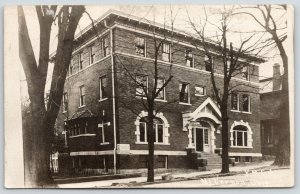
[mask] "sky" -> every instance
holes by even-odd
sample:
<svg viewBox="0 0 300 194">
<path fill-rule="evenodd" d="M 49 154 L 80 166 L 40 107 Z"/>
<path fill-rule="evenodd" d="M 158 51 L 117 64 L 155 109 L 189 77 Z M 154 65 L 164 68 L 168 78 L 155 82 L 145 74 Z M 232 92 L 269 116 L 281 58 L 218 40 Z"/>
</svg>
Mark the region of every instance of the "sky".
<svg viewBox="0 0 300 194">
<path fill-rule="evenodd" d="M 108 5 L 94 6 L 92 5 L 86 6 L 86 10 L 91 16 L 95 20 L 109 10 L 112 9 L 160 23 L 170 25 L 171 15 L 176 18 L 174 24 L 175 28 L 186 31 L 194 35 L 195 31 L 191 28 L 190 21 L 191 21 L 199 28 L 207 15 L 209 21 L 206 26 L 205 34 L 212 39 L 214 39 L 216 35 L 220 35 L 220 31 L 216 28 L 221 24 L 220 12 L 231 9 L 231 5 L 224 6 L 220 5 L 216 6 L 190 5 L 152 5 Z M 21 86 L 26 85 L 24 73 L 20 61 L 18 59 L 17 28 L 17 14 L 16 7 L 9 7 L 4 18 L 9 18 L 9 22 L 5 22 L 5 31 L 9 34 L 5 39 L 10 45 L 10 51 L 7 57 L 16 60 L 13 62 L 20 66 L 21 91 L 21 95 L 26 94 L 27 88 Z M 231 33 L 228 34 L 228 42 L 233 42 L 234 47 L 239 47 L 241 41 L 250 36 L 251 34 L 245 32 L 254 31 L 252 30 L 260 31 L 262 30 L 260 26 L 252 20 L 253 19 L 244 15 L 240 15 L 237 17 L 233 17 L 228 24 Z M 39 43 L 39 26 L 34 6 L 26 6 L 24 9 L 30 36 L 36 58 L 38 61 Z M 276 48 L 267 53 L 262 53 L 262 56 L 269 57 L 267 62 L 260 65 L 260 79 L 272 76 L 272 67 L 275 62 L 281 64 L 281 60 L 279 56 Z M 50 52 L 54 52 L 57 44 L 57 25 L 53 24 L 50 42 Z M 76 33 L 78 33 L 91 23 L 91 21 L 85 13 L 79 23 Z M 280 11 L 276 11 L 276 14 L 278 22 L 283 25 L 285 24 L 286 16 Z M 46 88 L 50 86 L 52 66 L 50 64 Z M 262 34 L 260 33 L 249 42 L 250 44 L 256 41 Z M 262 39 L 269 38 L 269 34 L 265 33 Z M 258 16 L 260 13 L 253 13 Z M 241 30 L 243 33 L 239 33 Z"/>
</svg>

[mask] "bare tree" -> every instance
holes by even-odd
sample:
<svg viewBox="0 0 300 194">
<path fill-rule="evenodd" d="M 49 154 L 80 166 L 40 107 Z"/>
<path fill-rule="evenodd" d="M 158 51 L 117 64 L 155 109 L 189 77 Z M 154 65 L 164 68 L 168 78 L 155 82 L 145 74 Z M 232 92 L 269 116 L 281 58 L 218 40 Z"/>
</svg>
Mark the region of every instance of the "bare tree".
<svg viewBox="0 0 300 194">
<path fill-rule="evenodd" d="M 243 6 L 236 10 L 234 14 L 242 14 L 250 16 L 261 28 L 271 36 L 271 42 L 276 46 L 279 51 L 280 56 L 283 64 L 284 72 L 282 76 L 281 104 L 280 105 L 280 130 L 277 130 L 278 136 L 279 137 L 278 142 L 276 156 L 274 163 L 276 165 L 284 166 L 285 165 L 290 165 L 290 131 L 289 108 L 289 99 L 288 76 L 288 57 L 285 49 L 283 43 L 287 38 L 286 30 L 287 26 L 287 21 L 285 16 L 287 12 L 287 5 L 257 5 L 255 6 Z M 276 16 L 281 16 L 278 18 L 274 17 Z"/>
<path fill-rule="evenodd" d="M 18 5 L 19 43 L 19 55 L 26 77 L 30 102 L 30 117 L 28 117 L 28 128 L 23 129 L 24 149 L 25 179 L 25 187 L 39 187 L 48 185 L 52 180 L 50 168 L 51 141 L 53 133 L 55 121 L 58 114 L 61 102 L 65 80 L 72 54 L 74 35 L 79 21 L 85 10 L 85 6 L 62 6 L 56 15 L 57 6 L 36 6 L 36 11 L 38 18 L 40 29 L 40 41 L 39 56 L 38 63 L 35 58 L 34 53 L 29 35 L 24 12 L 22 7 Z M 57 18 L 58 27 L 58 40 L 56 53 L 54 61 L 54 68 L 52 76 L 49 98 L 47 105 L 45 105 L 45 89 L 49 60 L 49 43 L 52 25 Z"/>
<path fill-rule="evenodd" d="M 175 14 L 171 9 L 170 14 L 171 19 L 170 26 L 166 26 L 166 20 L 162 28 L 157 28 L 149 25 L 149 30 L 152 34 L 152 37 L 147 38 L 147 42 L 148 48 L 147 52 L 152 59 L 147 66 L 143 61 L 135 61 L 118 54 L 115 55 L 118 66 L 117 68 L 119 84 L 118 101 L 119 105 L 131 111 L 134 115 L 139 116 L 141 110 L 146 110 L 148 114 L 147 118 L 144 118 L 147 125 L 147 132 L 146 137 L 148 144 L 148 173 L 147 182 L 154 182 L 154 168 L 155 132 L 154 124 L 156 119 L 158 119 L 157 114 L 171 104 L 179 100 L 168 100 L 168 102 L 160 102 L 156 101 L 164 95 L 164 90 L 173 78 L 172 68 L 173 66 L 172 55 L 177 51 L 172 48 L 174 42 L 173 39 L 173 27 L 178 11 Z M 136 44 L 137 48 L 136 52 L 142 55 L 146 55 L 145 50 L 141 52 L 139 46 L 143 47 L 145 43 L 145 39 L 143 40 L 137 40 Z M 161 65 L 159 61 L 161 57 L 169 58 L 169 65 Z M 169 51 L 169 54 L 162 56 L 165 49 Z M 147 20 L 151 25 L 154 23 L 148 20 Z"/>
<path fill-rule="evenodd" d="M 264 61 L 249 54 L 257 50 L 256 55 L 258 55 L 261 51 L 262 43 L 258 41 L 252 41 L 256 34 L 255 32 L 243 37 L 239 31 L 240 42 L 237 48 L 234 48 L 232 42 L 228 43 L 230 39 L 228 33 L 232 31 L 230 28 L 230 23 L 233 16 L 232 12 L 233 8 L 224 8 L 219 14 L 221 18 L 218 22 L 211 22 L 204 6 L 203 10 L 205 14 L 204 18 L 200 18 L 200 24 L 194 22 L 194 21 L 188 14 L 189 20 L 189 24 L 196 34 L 197 38 L 201 40 L 200 44 L 195 43 L 194 45 L 200 52 L 204 52 L 204 54 L 207 59 L 206 64 L 209 68 L 212 85 L 215 99 L 220 108 L 222 129 L 221 131 L 222 141 L 222 166 L 221 173 L 229 173 L 229 129 L 228 122 L 229 118 L 228 114 L 229 108 L 229 98 L 231 94 L 242 92 L 258 94 L 258 89 L 249 83 L 242 82 L 240 83 L 233 83 L 231 79 L 237 76 L 242 76 L 247 79 L 251 76 L 257 76 L 254 71 L 249 71 L 249 63 L 256 61 L 260 62 Z M 208 25 L 213 26 L 216 33 L 212 37 L 211 32 L 207 36 Z M 223 75 L 221 81 L 217 78 L 216 71 Z M 194 37 L 195 35 L 190 35 Z M 219 65 L 217 61 L 219 61 Z"/>
</svg>

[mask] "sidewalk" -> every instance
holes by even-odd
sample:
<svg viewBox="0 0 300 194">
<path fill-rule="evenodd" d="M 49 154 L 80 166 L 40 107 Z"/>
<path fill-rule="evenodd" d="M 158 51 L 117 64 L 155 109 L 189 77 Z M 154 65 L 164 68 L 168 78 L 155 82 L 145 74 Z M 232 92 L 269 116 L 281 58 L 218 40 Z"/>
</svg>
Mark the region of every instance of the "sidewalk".
<svg viewBox="0 0 300 194">
<path fill-rule="evenodd" d="M 61 188 L 92 188 L 105 187 L 103 188 L 115 186 L 122 187 L 122 184 L 127 184 L 131 183 L 133 184 L 146 182 L 147 181 L 147 177 L 138 177 L 134 178 L 119 179 L 111 180 L 98 181 L 88 182 L 79 183 L 65 184 L 59 184 L 58 187 Z M 255 170 L 267 168 L 268 170 L 273 162 L 271 161 L 267 161 L 265 162 L 258 163 L 254 163 L 244 166 L 238 166 L 230 167 L 230 172 L 233 173 L 243 171 L 245 172 L 251 170 Z M 193 172 L 176 174 L 176 173 L 172 174 L 175 180 L 176 179 L 185 179 L 194 178 L 200 176 L 212 175 L 216 173 L 219 173 L 221 169 L 212 169 L 214 170 L 206 171 L 197 171 Z M 161 182 L 162 178 L 161 175 L 157 175 L 159 176 L 155 176 L 155 181 Z M 129 186 L 123 185 L 127 187 Z"/>
</svg>

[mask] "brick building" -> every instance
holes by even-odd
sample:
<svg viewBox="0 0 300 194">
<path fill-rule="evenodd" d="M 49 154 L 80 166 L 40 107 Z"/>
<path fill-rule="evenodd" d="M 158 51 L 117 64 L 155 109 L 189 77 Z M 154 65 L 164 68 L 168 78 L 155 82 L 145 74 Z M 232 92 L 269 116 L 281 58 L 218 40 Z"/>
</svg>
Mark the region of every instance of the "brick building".
<svg viewBox="0 0 300 194">
<path fill-rule="evenodd" d="M 281 130 L 277 127 L 279 126 L 280 110 L 281 89 L 282 85 L 282 77 L 280 73 L 280 65 L 277 63 L 273 65 L 273 75 L 272 77 L 260 80 L 261 88 L 260 94 L 261 106 L 261 116 L 260 114 L 261 124 L 262 153 L 267 159 L 271 156 L 275 156 L 276 146 L 278 142 L 278 138 L 276 135 L 276 131 Z"/>
<path fill-rule="evenodd" d="M 151 86 L 154 55 L 154 38 L 153 33 L 155 29 L 155 39 L 163 42 L 161 49 L 158 53 L 159 85 L 163 84 L 170 72 L 171 65 L 173 78 L 156 100 L 156 106 L 160 108 L 154 126 L 156 132 L 155 141 L 155 168 L 198 168 L 199 162 L 205 160 L 210 168 L 220 166 L 221 140 L 221 131 L 220 110 L 214 98 L 210 76 L 211 69 L 207 62 L 209 57 L 214 57 L 216 83 L 222 82 L 222 64 L 218 55 L 218 47 L 211 43 L 216 52 L 211 56 L 206 56 L 203 51 L 195 48 L 194 43 L 200 41 L 186 35 L 183 31 L 169 29 L 161 25 L 115 11 L 110 11 L 96 21 L 95 28 L 90 26 L 85 29 L 76 38 L 75 46 L 68 76 L 65 86 L 62 108 L 58 118 L 58 126 L 65 130 L 67 144 L 69 152 L 69 160 L 64 157 L 61 165 L 70 166 L 77 172 L 83 171 L 96 173 L 107 172 L 114 170 L 121 173 L 127 171 L 140 169 L 145 170 L 147 166 L 148 147 L 147 142 L 147 125 L 145 121 L 147 113 L 142 104 L 144 99 L 142 95 L 143 91 L 129 80 L 131 74 L 141 83 Z M 243 70 L 232 79 L 231 83 L 238 86 L 230 98 L 229 111 L 230 144 L 229 155 L 237 161 L 250 162 L 261 158 L 261 147 L 259 113 L 260 100 L 258 92 L 259 88 L 258 72 L 261 59 L 250 56 L 243 56 L 240 62 L 244 64 Z M 250 60 L 256 62 L 246 63 Z"/>
</svg>

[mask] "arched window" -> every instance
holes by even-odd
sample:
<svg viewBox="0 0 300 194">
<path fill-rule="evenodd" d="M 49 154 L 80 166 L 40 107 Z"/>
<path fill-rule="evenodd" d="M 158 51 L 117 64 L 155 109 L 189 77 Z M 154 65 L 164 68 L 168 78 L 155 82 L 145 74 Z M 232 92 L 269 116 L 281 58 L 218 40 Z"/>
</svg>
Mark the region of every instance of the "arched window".
<svg viewBox="0 0 300 194">
<path fill-rule="evenodd" d="M 241 125 L 239 125 L 233 128 L 233 146 L 247 146 L 248 136 L 248 131 L 246 127 Z"/>
<path fill-rule="evenodd" d="M 162 113 L 157 113 L 156 116 L 158 118 L 154 119 L 154 123 L 153 125 L 155 132 L 155 143 L 162 144 L 169 144 L 169 134 L 168 130 L 169 126 L 167 119 L 164 117 Z M 136 143 L 147 143 L 147 130 L 148 128 L 146 120 L 148 115 L 147 112 L 143 111 L 142 111 L 140 115 L 137 118 L 135 122 L 136 128 L 135 134 L 136 136 Z"/>
<path fill-rule="evenodd" d="M 161 119 L 155 119 L 154 121 L 153 128 L 155 132 L 155 142 L 158 143 L 164 143 L 164 138 L 163 121 L 162 123 Z M 147 142 L 147 128 L 146 118 L 142 118 L 140 121 L 140 142 Z"/>
<path fill-rule="evenodd" d="M 252 141 L 253 143 L 252 134 L 252 130 L 248 122 L 244 122 L 243 120 L 239 121 L 234 121 L 234 122 L 231 127 L 230 132 L 230 136 L 231 146 L 234 147 L 241 147 L 252 148 Z"/>
</svg>

